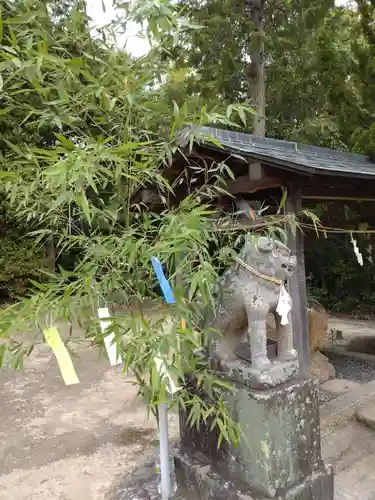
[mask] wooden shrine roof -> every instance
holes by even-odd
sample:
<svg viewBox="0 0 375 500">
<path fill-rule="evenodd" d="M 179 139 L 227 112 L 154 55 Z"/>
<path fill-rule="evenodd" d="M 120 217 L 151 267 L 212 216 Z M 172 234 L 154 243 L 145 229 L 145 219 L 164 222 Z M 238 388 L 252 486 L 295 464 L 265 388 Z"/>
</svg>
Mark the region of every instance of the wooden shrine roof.
<svg viewBox="0 0 375 500">
<path fill-rule="evenodd" d="M 210 127 L 199 127 L 199 132 L 202 136 L 202 142 L 206 148 L 221 150 L 230 153 L 235 153 L 245 158 L 265 163 L 270 166 L 309 175 L 319 174 L 339 176 L 350 178 L 375 179 L 375 163 L 371 162 L 367 156 L 339 151 L 281 140 L 260 137 L 254 135 Z M 221 147 L 203 139 L 210 136 L 220 143 Z M 186 130 L 183 134 L 182 140 L 186 139 L 191 130 Z"/>
</svg>

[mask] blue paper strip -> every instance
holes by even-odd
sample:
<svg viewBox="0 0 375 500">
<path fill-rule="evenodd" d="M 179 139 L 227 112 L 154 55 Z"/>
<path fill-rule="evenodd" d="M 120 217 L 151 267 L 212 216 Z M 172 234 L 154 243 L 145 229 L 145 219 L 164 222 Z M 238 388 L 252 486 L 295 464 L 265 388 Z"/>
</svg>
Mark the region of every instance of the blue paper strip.
<svg viewBox="0 0 375 500">
<path fill-rule="evenodd" d="M 162 266 L 159 260 L 155 257 L 151 257 L 151 261 L 154 269 L 155 274 L 160 286 L 163 293 L 165 299 L 168 304 L 171 304 L 175 302 L 175 299 L 170 285 L 164 274 Z"/>
</svg>

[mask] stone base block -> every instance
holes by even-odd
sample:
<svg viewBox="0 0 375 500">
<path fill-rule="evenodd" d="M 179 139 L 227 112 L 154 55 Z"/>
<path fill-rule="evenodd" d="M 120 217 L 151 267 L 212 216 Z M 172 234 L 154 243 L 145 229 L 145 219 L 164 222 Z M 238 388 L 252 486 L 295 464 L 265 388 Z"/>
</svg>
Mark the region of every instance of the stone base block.
<svg viewBox="0 0 375 500">
<path fill-rule="evenodd" d="M 187 473 L 189 462 L 196 476 L 197 467 L 193 467 L 195 459 L 201 464 L 197 469 L 210 471 L 207 477 L 212 477 L 213 471 L 223 480 L 219 484 L 236 485 L 230 488 L 233 495 L 240 488 L 249 499 L 322 500 L 333 500 L 332 495 L 316 496 L 321 484 L 330 484 L 331 476 L 327 473 L 321 457 L 320 440 L 318 385 L 316 380 L 308 380 L 294 380 L 271 389 L 260 391 L 236 383 L 234 391 L 228 391 L 224 398 L 228 409 L 241 428 L 242 438 L 237 446 L 225 443 L 217 449 L 218 432 L 216 427 L 211 428 L 210 422 L 201 422 L 199 426 L 190 427 L 187 423 L 185 413 L 180 414 L 180 467 Z M 228 498 L 246 500 L 246 496 L 242 498 L 234 496 L 221 497 L 217 492 L 216 496 L 201 496 L 202 500 Z"/>
<path fill-rule="evenodd" d="M 315 470 L 301 482 L 287 489 L 280 491 L 271 497 L 249 491 L 244 487 L 224 478 L 210 465 L 203 456 L 193 458 L 189 455 L 177 451 L 175 454 L 175 463 L 178 488 L 184 499 L 189 500 L 333 500 L 334 496 L 334 478 L 332 468 L 322 466 L 322 468 Z"/>
<path fill-rule="evenodd" d="M 299 362 L 297 361 L 282 362 L 277 360 L 272 360 L 269 368 L 264 370 L 260 370 L 253 367 L 247 362 L 240 359 L 226 362 L 226 364 L 228 371 L 225 376 L 232 381 L 243 385 L 247 387 L 259 390 L 267 389 L 275 387 L 291 379 L 299 373 Z"/>
</svg>

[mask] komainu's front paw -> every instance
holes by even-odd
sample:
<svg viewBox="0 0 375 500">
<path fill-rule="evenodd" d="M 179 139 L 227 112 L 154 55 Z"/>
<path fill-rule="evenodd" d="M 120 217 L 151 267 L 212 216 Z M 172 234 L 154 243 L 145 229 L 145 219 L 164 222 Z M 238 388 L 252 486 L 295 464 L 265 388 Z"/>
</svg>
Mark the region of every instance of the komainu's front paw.
<svg viewBox="0 0 375 500">
<path fill-rule="evenodd" d="M 212 354 L 210 359 L 211 363 L 211 368 L 215 371 L 217 371 L 224 374 L 229 372 L 230 371 L 227 362 L 228 364 L 228 360 L 226 357 L 222 357 L 217 354 L 219 353 L 214 353 Z"/>
<path fill-rule="evenodd" d="M 266 357 L 262 358 L 256 358 L 252 360 L 252 367 L 260 371 L 262 371 L 270 368 L 272 364 L 270 360 Z"/>
<path fill-rule="evenodd" d="M 285 361 L 294 361 L 298 359 L 298 354 L 296 350 L 294 349 L 289 349 L 282 352 L 280 353 L 279 358 L 280 360 Z"/>
</svg>

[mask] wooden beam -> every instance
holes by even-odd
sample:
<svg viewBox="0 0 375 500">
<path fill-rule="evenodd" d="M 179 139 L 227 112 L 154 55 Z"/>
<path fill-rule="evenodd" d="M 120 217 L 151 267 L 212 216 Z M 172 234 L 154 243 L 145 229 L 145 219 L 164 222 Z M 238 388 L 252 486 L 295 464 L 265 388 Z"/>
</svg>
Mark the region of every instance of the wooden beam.
<svg viewBox="0 0 375 500">
<path fill-rule="evenodd" d="M 297 229 L 295 236 L 292 232 L 289 225 L 287 229 L 288 233 L 288 243 L 292 253 L 296 255 L 297 261 L 297 271 L 289 278 L 289 290 L 292 300 L 292 319 L 295 349 L 297 350 L 299 357 L 300 369 L 302 376 L 308 376 L 310 371 L 309 335 L 308 326 L 307 304 L 306 285 L 304 254 L 304 247 L 303 234 Z M 302 208 L 302 201 L 300 188 L 293 185 L 288 185 L 288 196 L 286 204 L 286 208 L 287 212 L 296 214 L 300 212 Z"/>
<path fill-rule="evenodd" d="M 250 180 L 248 176 L 244 175 L 239 177 L 232 181 L 227 184 L 226 189 L 229 193 L 234 195 L 237 194 L 253 193 L 260 190 L 264 190 L 272 188 L 281 187 L 283 182 L 280 179 L 272 177 L 266 177 L 262 179 L 256 180 Z"/>
<path fill-rule="evenodd" d="M 375 201 L 375 185 L 370 181 L 360 186 L 355 185 L 349 186 L 323 186 L 302 186 L 302 199 L 321 200 L 350 200 L 354 201 L 358 200 L 367 201 Z"/>
<path fill-rule="evenodd" d="M 279 225 L 285 221 L 285 216 L 283 215 L 274 214 L 274 215 L 263 216 L 259 217 L 255 220 L 246 219 L 234 220 L 229 217 L 224 217 L 217 219 L 213 221 L 215 230 L 221 231 L 234 230 L 244 230 L 255 231 L 268 228 L 272 225 Z"/>
</svg>

